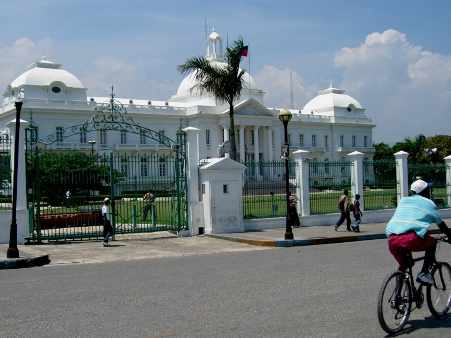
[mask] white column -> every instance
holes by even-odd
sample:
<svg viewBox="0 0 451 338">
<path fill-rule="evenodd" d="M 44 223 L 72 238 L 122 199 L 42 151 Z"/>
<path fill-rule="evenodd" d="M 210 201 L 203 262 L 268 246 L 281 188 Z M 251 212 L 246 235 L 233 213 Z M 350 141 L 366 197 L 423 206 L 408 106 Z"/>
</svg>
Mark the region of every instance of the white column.
<svg viewBox="0 0 451 338">
<path fill-rule="evenodd" d="M 229 129 L 226 127 L 224 127 L 223 130 L 223 138 L 224 142 L 228 141 L 229 139 Z"/>
<path fill-rule="evenodd" d="M 17 240 L 18 244 L 23 244 L 25 237 L 27 237 L 29 233 L 28 220 L 26 178 L 25 140 L 26 136 L 25 131 L 29 124 L 28 121 L 20 119 L 20 127 L 18 141 L 18 148 L 17 187 L 17 197 L 16 201 L 17 219 Z M 14 168 L 14 144 L 16 140 L 15 127 L 16 129 L 16 120 L 14 119 L 7 123 L 7 125 L 11 138 L 11 146 L 10 151 L 11 157 L 10 161 L 11 165 L 11 183 L 14 184 L 13 178 Z"/>
<path fill-rule="evenodd" d="M 239 126 L 239 130 L 240 148 L 240 162 L 243 163 L 245 162 L 245 135 L 244 130 L 245 132 L 244 126 Z"/>
<path fill-rule="evenodd" d="M 198 234 L 198 227 L 203 225 L 203 212 L 200 200 L 198 168 L 200 157 L 199 159 L 200 129 L 192 127 L 188 127 L 183 129 L 186 134 L 186 144 L 187 170 L 188 212 L 188 225 L 192 236 Z"/>
<path fill-rule="evenodd" d="M 268 139 L 268 161 L 272 161 L 274 160 L 273 155 L 273 141 L 272 134 L 273 132 L 272 127 L 268 127 L 267 129 Z"/>
<path fill-rule="evenodd" d="M 364 208 L 364 204 L 363 185 L 363 160 L 364 154 L 357 151 L 355 151 L 348 154 L 347 155 L 352 162 L 351 179 L 351 197 L 355 197 L 356 193 L 360 195 L 360 207 L 363 212 Z"/>
<path fill-rule="evenodd" d="M 397 201 L 398 204 L 401 198 L 408 195 L 408 164 L 407 160 L 409 155 L 406 151 L 400 151 L 394 154 L 396 163 L 396 169 L 397 191 Z"/>
<path fill-rule="evenodd" d="M 448 207 L 451 207 L 451 155 L 448 156 L 444 158 L 446 165 L 446 178 L 447 196 L 447 203 Z"/>
<path fill-rule="evenodd" d="M 281 134 L 283 126 L 282 128 L 280 125 L 277 129 L 277 127 L 274 128 L 274 150 L 275 148 L 274 160 L 280 160 L 281 158 L 282 137 L 282 135 Z"/>
<path fill-rule="evenodd" d="M 258 163 L 259 161 L 259 128 L 258 126 L 254 126 L 253 130 L 254 134 L 254 160 L 256 163 L 256 167 L 255 165 L 256 171 L 256 176 L 259 177 L 260 175 L 260 171 L 259 169 L 260 167 Z"/>
<path fill-rule="evenodd" d="M 298 201 L 298 212 L 303 216 L 310 216 L 310 208 L 309 185 L 309 156 L 310 152 L 303 150 L 298 150 L 293 153 L 296 164 L 296 193 Z"/>
</svg>

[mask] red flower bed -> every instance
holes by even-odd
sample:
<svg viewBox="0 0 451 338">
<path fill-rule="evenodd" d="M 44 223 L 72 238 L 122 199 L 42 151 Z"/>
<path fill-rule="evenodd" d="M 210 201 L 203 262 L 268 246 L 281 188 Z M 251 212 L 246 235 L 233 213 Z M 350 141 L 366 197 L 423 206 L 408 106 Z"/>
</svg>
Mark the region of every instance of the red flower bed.
<svg viewBox="0 0 451 338">
<path fill-rule="evenodd" d="M 101 225 L 103 223 L 100 211 L 93 211 L 89 212 L 66 214 L 40 215 L 40 226 L 42 230 L 48 229 L 63 228 L 72 227 Z"/>
</svg>

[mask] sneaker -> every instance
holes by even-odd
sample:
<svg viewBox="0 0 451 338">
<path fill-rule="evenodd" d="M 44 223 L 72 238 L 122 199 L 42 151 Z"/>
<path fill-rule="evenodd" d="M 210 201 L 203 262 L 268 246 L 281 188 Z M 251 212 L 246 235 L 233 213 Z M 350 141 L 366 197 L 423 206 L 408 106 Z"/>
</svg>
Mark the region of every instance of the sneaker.
<svg viewBox="0 0 451 338">
<path fill-rule="evenodd" d="M 334 227 L 335 232 L 336 231 L 338 231 L 338 226 L 336 224 Z"/>
<path fill-rule="evenodd" d="M 433 283 L 432 275 L 428 272 L 420 272 L 417 276 L 416 281 L 419 283 L 428 285 L 432 285 Z"/>
<path fill-rule="evenodd" d="M 109 247 L 109 243 L 107 242 L 103 242 L 103 247 Z"/>
</svg>

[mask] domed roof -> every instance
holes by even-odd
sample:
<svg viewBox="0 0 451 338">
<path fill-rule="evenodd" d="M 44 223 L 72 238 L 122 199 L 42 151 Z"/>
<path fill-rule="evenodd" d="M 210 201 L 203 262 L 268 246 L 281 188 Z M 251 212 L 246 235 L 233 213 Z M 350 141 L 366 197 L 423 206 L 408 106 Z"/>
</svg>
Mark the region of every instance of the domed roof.
<svg viewBox="0 0 451 338">
<path fill-rule="evenodd" d="M 348 108 L 352 110 L 364 110 L 361 104 L 355 99 L 349 95 L 345 94 L 345 90 L 329 87 L 329 88 L 319 91 L 318 95 L 309 101 L 304 107 L 303 112 L 307 114 L 312 114 L 324 112 L 329 112 L 334 110 L 334 108 Z"/>
<path fill-rule="evenodd" d="M 191 73 L 185 77 L 180 84 L 178 88 L 175 96 L 181 97 L 198 96 L 202 95 L 199 89 L 199 82 L 195 77 L 195 73 Z M 245 72 L 242 78 L 243 82 L 243 89 L 257 89 L 255 81 L 249 73 Z M 215 61 L 210 61 L 212 65 L 219 67 L 225 67 L 227 64 L 223 62 Z"/>
<path fill-rule="evenodd" d="M 45 59 L 42 59 L 33 64 L 31 68 L 18 77 L 10 84 L 11 88 L 17 88 L 24 85 L 43 86 L 48 86 L 55 82 L 62 82 L 66 87 L 75 88 L 85 88 L 79 79 L 74 75 L 66 70 L 62 69 L 62 65 Z"/>
</svg>

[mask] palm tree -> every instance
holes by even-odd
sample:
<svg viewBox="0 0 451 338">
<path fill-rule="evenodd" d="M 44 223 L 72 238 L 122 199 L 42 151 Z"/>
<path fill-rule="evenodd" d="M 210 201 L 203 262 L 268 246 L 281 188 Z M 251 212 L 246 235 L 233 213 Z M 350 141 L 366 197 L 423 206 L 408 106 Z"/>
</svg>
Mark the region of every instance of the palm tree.
<svg viewBox="0 0 451 338">
<path fill-rule="evenodd" d="M 243 39 L 239 38 L 231 46 L 226 48 L 225 58 L 227 63 L 224 67 L 211 63 L 204 57 L 196 57 L 190 58 L 183 64 L 177 68 L 183 74 L 194 74 L 195 78 L 199 83 L 199 87 L 200 91 L 205 91 L 215 96 L 217 100 L 229 103 L 230 133 L 230 158 L 237 161 L 237 152 L 235 138 L 234 107 L 234 102 L 240 95 L 243 87 L 242 78 L 245 72 L 239 68 L 241 58 L 243 51 L 247 48 L 244 44 Z"/>
</svg>

